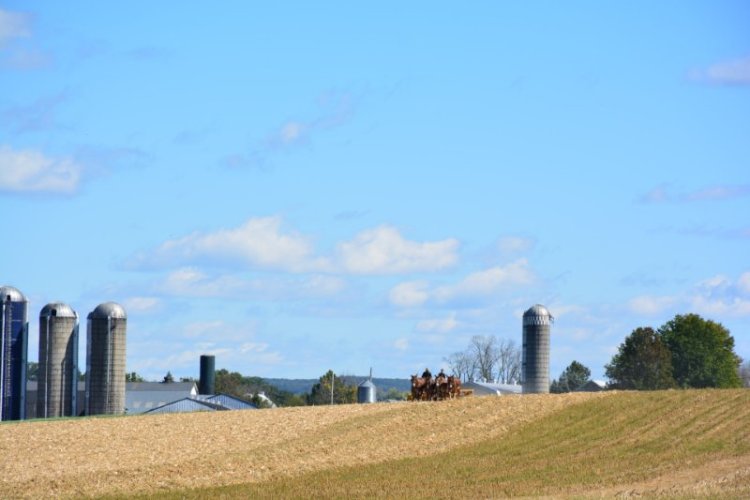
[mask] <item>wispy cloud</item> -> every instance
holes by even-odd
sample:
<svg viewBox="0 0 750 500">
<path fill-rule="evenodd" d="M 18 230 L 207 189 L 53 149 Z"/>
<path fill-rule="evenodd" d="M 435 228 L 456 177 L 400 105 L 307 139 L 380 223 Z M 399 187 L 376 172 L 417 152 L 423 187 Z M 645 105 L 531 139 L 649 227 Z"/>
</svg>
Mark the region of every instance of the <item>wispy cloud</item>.
<svg viewBox="0 0 750 500">
<path fill-rule="evenodd" d="M 0 8 L 0 50 L 8 41 L 19 38 L 25 38 L 31 36 L 30 18 L 27 14 L 18 12 L 11 12 Z"/>
<path fill-rule="evenodd" d="M 15 150 L 8 146 L 0 146 L 0 190 L 11 192 L 25 192 L 71 194 L 78 189 L 82 177 L 83 167 L 71 158 L 51 158 L 36 150 Z"/>
<path fill-rule="evenodd" d="M 643 195 L 638 199 L 644 203 L 668 203 L 672 202 L 687 203 L 711 201 L 720 201 L 733 199 L 743 197 L 750 195 L 750 184 L 720 185 L 708 186 L 692 191 L 676 193 L 671 190 L 668 184 L 661 184 Z"/>
<path fill-rule="evenodd" d="M 257 301 L 270 300 L 284 300 L 329 299 L 341 295 L 347 288 L 347 282 L 339 277 L 317 274 L 300 276 L 264 278 L 247 278 L 233 274 L 212 274 L 194 267 L 184 267 L 171 272 L 155 286 L 156 291 L 172 296 L 200 298 L 225 298 L 239 300 L 253 299 Z"/>
<path fill-rule="evenodd" d="M 488 298 L 498 293 L 514 288 L 532 285 L 537 279 L 529 267 L 527 259 L 520 259 L 504 266 L 496 266 L 470 274 L 457 283 L 445 285 L 433 286 L 425 281 L 414 281 L 401 283 L 393 287 L 389 293 L 389 301 L 395 306 L 404 308 L 419 307 L 428 303 L 441 304 L 448 304 L 469 303 Z"/>
<path fill-rule="evenodd" d="M 2 111 L 2 124 L 16 134 L 47 130 L 60 127 L 55 118 L 56 112 L 59 106 L 67 101 L 69 97 L 67 92 L 61 92 L 56 94 L 38 99 L 30 104 L 10 107 Z"/>
<path fill-rule="evenodd" d="M 535 243 L 533 239 L 525 237 L 515 236 L 506 236 L 498 239 L 497 247 L 503 255 L 507 255 L 525 253 L 532 249 Z"/>
<path fill-rule="evenodd" d="M 749 56 L 718 62 L 704 69 L 692 71 L 691 75 L 694 79 L 714 84 L 729 85 L 750 85 L 750 54 Z"/>
<path fill-rule="evenodd" d="M 416 331 L 423 333 L 447 333 L 456 329 L 459 325 L 454 312 L 445 318 L 427 319 L 419 321 L 416 326 Z"/>
<path fill-rule="evenodd" d="M 346 123 L 352 116 L 354 107 L 352 94 L 347 93 L 331 92 L 323 95 L 319 98 L 317 113 L 308 118 L 293 118 L 285 121 L 272 129 L 269 133 L 246 152 L 233 153 L 226 156 L 222 161 L 224 165 L 231 167 L 242 167 L 247 166 L 264 167 L 274 155 L 290 151 L 304 145 L 310 144 L 316 135 Z"/>
</svg>

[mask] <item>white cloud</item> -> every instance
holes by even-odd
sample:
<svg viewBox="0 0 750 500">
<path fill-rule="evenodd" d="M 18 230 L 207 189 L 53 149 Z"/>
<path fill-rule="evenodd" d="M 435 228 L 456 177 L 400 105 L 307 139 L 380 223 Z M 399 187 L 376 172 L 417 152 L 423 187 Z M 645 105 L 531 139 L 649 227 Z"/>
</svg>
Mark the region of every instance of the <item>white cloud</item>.
<svg viewBox="0 0 750 500">
<path fill-rule="evenodd" d="M 646 203 L 657 203 L 680 202 L 688 203 L 710 201 L 720 201 L 743 197 L 750 195 L 750 185 L 745 184 L 729 185 L 722 185 L 706 186 L 690 192 L 677 193 L 671 192 L 665 183 L 654 188 L 644 195 L 640 197 L 640 201 Z"/>
<path fill-rule="evenodd" d="M 395 340 L 393 344 L 393 347 L 398 350 L 403 352 L 407 350 L 409 346 L 409 342 L 407 338 L 400 338 L 396 340 Z"/>
<path fill-rule="evenodd" d="M 742 294 L 750 296 L 750 272 L 745 272 L 738 278 L 737 283 L 738 288 Z"/>
<path fill-rule="evenodd" d="M 712 83 L 723 84 L 734 84 L 745 85 L 750 84 L 750 56 L 742 58 L 719 62 L 709 67 L 704 71 L 699 74 L 702 78 Z"/>
<path fill-rule="evenodd" d="M 516 254 L 526 252 L 533 247 L 534 243 L 532 239 L 516 236 L 509 236 L 507 237 L 502 237 L 498 242 L 498 249 L 504 254 Z"/>
<path fill-rule="evenodd" d="M 631 311 L 637 314 L 644 315 L 656 315 L 660 314 L 674 305 L 677 301 L 676 297 L 664 296 L 652 296 L 644 295 L 635 297 L 628 302 L 628 306 Z"/>
<path fill-rule="evenodd" d="M 701 281 L 683 294 L 674 296 L 641 296 L 631 299 L 628 304 L 631 311 L 637 314 L 648 315 L 657 315 L 669 311 L 693 312 L 713 316 L 726 316 L 739 317 L 750 316 L 750 272 L 741 273 L 737 281 L 723 275 L 717 275 Z"/>
<path fill-rule="evenodd" d="M 123 306 L 128 313 L 134 312 L 139 313 L 149 313 L 157 311 L 161 309 L 163 305 L 161 299 L 154 297 L 131 297 L 123 301 Z"/>
<path fill-rule="evenodd" d="M 347 282 L 341 278 L 324 275 L 313 275 L 298 277 L 291 277 L 252 279 L 246 279 L 234 274 L 223 274 L 211 275 L 195 267 L 184 267 L 169 273 L 157 286 L 157 290 L 167 294 L 182 297 L 211 297 L 239 299 L 272 300 L 290 300 L 324 298 L 329 299 L 339 295 L 347 289 Z"/>
<path fill-rule="evenodd" d="M 28 16 L 22 13 L 12 12 L 6 10 L 0 9 L 0 49 L 8 41 L 17 38 L 29 37 L 31 35 L 31 31 Z"/>
<path fill-rule="evenodd" d="M 389 293 L 389 301 L 394 305 L 400 307 L 417 307 L 423 305 L 430 297 L 428 287 L 428 283 L 424 281 L 414 281 L 401 283 L 392 288 Z"/>
<path fill-rule="evenodd" d="M 446 302 L 455 298 L 473 297 L 490 295 L 504 288 L 529 285 L 533 283 L 535 278 L 533 273 L 528 267 L 528 259 L 520 259 L 505 266 L 497 266 L 470 274 L 457 284 L 439 287 L 435 291 L 435 296 L 439 302 Z"/>
<path fill-rule="evenodd" d="M 497 293 L 517 287 L 523 287 L 533 284 L 535 280 L 534 273 L 530 270 L 526 259 L 520 259 L 505 266 L 497 266 L 470 274 L 458 283 L 433 287 L 425 281 L 417 281 L 400 283 L 392 288 L 389 293 L 389 301 L 394 305 L 400 307 L 417 307 L 423 305 L 429 301 L 440 304 L 471 299 L 477 299 L 491 296 Z"/>
<path fill-rule="evenodd" d="M 241 262 L 252 267 L 281 270 L 293 272 L 304 272 L 329 269 L 331 265 L 324 259 L 314 257 L 312 244 L 308 239 L 296 233 L 281 231 L 282 218 L 277 216 L 252 218 L 239 227 L 230 229 L 223 229 L 209 233 L 195 233 L 178 239 L 165 241 L 155 251 L 137 256 L 135 260 L 136 267 L 140 266 L 190 263 L 205 259 L 212 260 Z"/>
<path fill-rule="evenodd" d="M 39 152 L 31 150 L 14 150 L 8 146 L 0 146 L 0 190 L 19 192 L 41 192 L 70 194 L 76 191 L 80 182 L 83 168 L 70 159 L 55 159 L 49 158 Z"/>
<path fill-rule="evenodd" d="M 454 330 L 458 325 L 455 313 L 454 313 L 445 318 L 435 319 L 428 319 L 419 321 L 416 326 L 416 330 L 419 332 L 447 333 Z"/>
<path fill-rule="evenodd" d="M 340 243 L 337 250 L 341 264 L 346 271 L 358 274 L 384 274 L 403 273 L 421 271 L 435 271 L 447 268 L 455 264 L 457 260 L 458 241 L 454 239 L 449 239 L 433 242 L 419 242 L 409 241 L 403 238 L 397 229 L 389 226 L 381 226 L 360 233 L 351 241 Z"/>
<path fill-rule="evenodd" d="M 166 241 L 153 251 L 141 253 L 130 260 L 129 265 L 136 268 L 160 267 L 198 263 L 205 261 L 225 263 L 240 263 L 252 268 L 277 270 L 295 273 L 324 272 L 331 273 L 375 274 L 392 274 L 422 271 L 437 271 L 453 265 L 457 260 L 458 241 L 454 239 L 431 242 L 415 242 L 404 239 L 396 229 L 389 226 L 382 226 L 361 232 L 352 240 L 338 244 L 335 258 L 316 256 L 311 240 L 296 232 L 283 230 L 281 216 L 270 216 L 250 219 L 239 227 L 204 233 L 196 232 L 187 236 Z"/>
<path fill-rule="evenodd" d="M 230 297 L 240 295 L 245 291 L 246 287 L 244 281 L 233 276 L 224 275 L 215 277 L 211 277 L 194 267 L 185 267 L 170 273 L 158 287 L 160 291 L 171 295 L 187 297 Z"/>
</svg>

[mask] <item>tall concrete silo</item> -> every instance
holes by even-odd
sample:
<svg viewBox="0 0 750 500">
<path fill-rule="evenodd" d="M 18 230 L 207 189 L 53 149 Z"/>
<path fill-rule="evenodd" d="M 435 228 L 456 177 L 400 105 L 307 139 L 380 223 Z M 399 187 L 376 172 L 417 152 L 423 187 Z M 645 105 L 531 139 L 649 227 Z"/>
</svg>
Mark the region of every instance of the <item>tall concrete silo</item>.
<svg viewBox="0 0 750 500">
<path fill-rule="evenodd" d="M 78 351 L 79 317 L 71 307 L 63 303 L 57 302 L 48 304 L 41 310 L 39 320 L 39 363 L 37 389 L 37 417 L 42 418 L 69 416 L 75 416 L 77 407 Z"/>
<path fill-rule="evenodd" d="M 127 319 L 125 311 L 120 305 L 113 302 L 109 302 L 98 305 L 88 316 L 86 370 L 85 415 L 112 414 L 123 414 L 125 409 L 125 374 L 126 352 L 126 329 Z"/>
<path fill-rule="evenodd" d="M 215 355 L 201 355 L 200 358 L 199 394 L 204 395 L 211 395 L 215 394 Z"/>
<path fill-rule="evenodd" d="M 538 304 L 528 309 L 523 315 L 522 371 L 522 393 L 549 393 L 549 364 L 550 342 L 550 328 L 554 319 L 546 307 Z"/>
<path fill-rule="evenodd" d="M 26 298 L 17 288 L 3 285 L 0 289 L 0 399 L 0 420 L 23 420 L 26 415 L 26 389 L 27 367 L 28 333 L 27 308 L 28 302 Z"/>
</svg>

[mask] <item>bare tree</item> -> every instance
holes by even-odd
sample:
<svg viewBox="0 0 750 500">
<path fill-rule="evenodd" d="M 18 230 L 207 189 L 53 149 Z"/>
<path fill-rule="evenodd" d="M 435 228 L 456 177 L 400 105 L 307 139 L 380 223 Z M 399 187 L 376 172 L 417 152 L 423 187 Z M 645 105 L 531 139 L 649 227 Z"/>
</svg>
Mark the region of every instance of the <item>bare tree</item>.
<svg viewBox="0 0 750 500">
<path fill-rule="evenodd" d="M 498 354 L 497 338 L 494 336 L 482 336 L 476 335 L 471 338 L 468 349 L 468 354 L 475 360 L 477 369 L 477 374 L 480 379 L 486 382 L 492 382 L 494 378 L 495 365 L 497 364 Z"/>
<path fill-rule="evenodd" d="M 496 379 L 498 383 L 507 384 L 515 383 L 520 380 L 521 366 L 521 352 L 513 340 L 501 339 L 497 344 L 497 375 Z"/>
<path fill-rule="evenodd" d="M 450 366 L 453 375 L 460 378 L 462 382 L 473 381 L 475 376 L 476 368 L 476 363 L 472 356 L 469 355 L 467 351 L 461 351 L 451 354 L 449 357 L 444 359 Z"/>
</svg>

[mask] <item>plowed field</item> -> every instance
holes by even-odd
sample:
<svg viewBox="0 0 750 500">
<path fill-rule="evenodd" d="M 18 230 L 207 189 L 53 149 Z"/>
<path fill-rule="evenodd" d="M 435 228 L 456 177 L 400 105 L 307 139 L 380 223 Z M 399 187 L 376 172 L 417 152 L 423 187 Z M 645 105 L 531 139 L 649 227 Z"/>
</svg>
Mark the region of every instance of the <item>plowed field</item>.
<svg viewBox="0 0 750 500">
<path fill-rule="evenodd" d="M 474 397 L 435 403 L 403 403 L 290 408 L 255 411 L 244 411 L 20 422 L 0 425 L 0 455 L 14 458 L 0 460 L 0 497 L 28 496 L 38 498 L 50 495 L 71 496 L 150 492 L 170 489 L 212 486 L 259 481 L 344 465 L 379 462 L 396 458 L 429 455 L 505 433 L 510 428 L 595 396 L 587 393 L 558 396 L 533 396 L 500 398 Z"/>
</svg>

